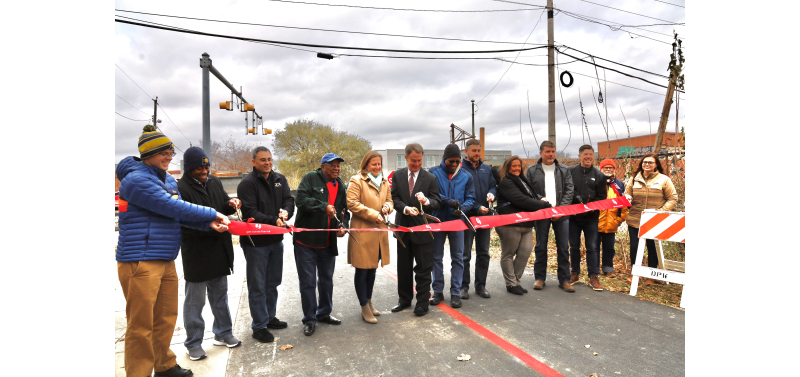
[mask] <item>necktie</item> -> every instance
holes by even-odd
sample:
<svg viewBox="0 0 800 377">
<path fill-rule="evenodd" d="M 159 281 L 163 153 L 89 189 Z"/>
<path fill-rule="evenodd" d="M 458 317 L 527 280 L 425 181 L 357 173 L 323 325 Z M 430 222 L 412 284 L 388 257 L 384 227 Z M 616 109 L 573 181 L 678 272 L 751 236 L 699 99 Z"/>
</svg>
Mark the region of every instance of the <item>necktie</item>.
<svg viewBox="0 0 800 377">
<path fill-rule="evenodd" d="M 414 181 L 414 174 L 411 172 L 409 172 L 409 195 L 412 196 L 413 196 Z"/>
</svg>

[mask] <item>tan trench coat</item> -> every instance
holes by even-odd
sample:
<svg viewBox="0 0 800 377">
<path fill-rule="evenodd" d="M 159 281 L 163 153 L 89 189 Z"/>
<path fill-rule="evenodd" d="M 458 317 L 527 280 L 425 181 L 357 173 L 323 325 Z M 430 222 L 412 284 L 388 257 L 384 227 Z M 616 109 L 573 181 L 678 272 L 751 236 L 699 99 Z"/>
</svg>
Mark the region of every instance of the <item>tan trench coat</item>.
<svg viewBox="0 0 800 377">
<path fill-rule="evenodd" d="M 353 215 L 350 224 L 350 228 L 388 228 L 384 223 L 375 223 L 380 210 L 385 203 L 389 204 L 391 213 L 394 209 L 389 184 L 384 177 L 379 190 L 366 174 L 358 174 L 351 177 L 347 193 L 347 206 Z M 381 231 L 369 231 L 365 232 L 352 232 L 359 244 L 349 238 L 347 252 L 347 262 L 356 268 L 371 269 L 378 268 L 379 252 L 380 247 L 380 258 L 382 267 L 390 263 L 389 232 Z"/>
</svg>

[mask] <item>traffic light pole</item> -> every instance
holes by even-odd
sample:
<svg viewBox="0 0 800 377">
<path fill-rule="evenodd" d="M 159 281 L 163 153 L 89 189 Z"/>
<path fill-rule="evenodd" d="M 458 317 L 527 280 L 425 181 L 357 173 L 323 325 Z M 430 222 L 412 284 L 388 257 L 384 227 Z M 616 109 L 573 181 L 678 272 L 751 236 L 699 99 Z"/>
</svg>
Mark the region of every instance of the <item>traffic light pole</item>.
<svg viewBox="0 0 800 377">
<path fill-rule="evenodd" d="M 210 153 L 210 101 L 209 78 L 209 72 L 222 82 L 235 95 L 244 103 L 249 103 L 243 96 L 240 91 L 236 90 L 232 84 L 214 67 L 208 53 L 203 53 L 199 63 L 202 70 L 202 88 L 203 92 L 202 96 L 203 126 L 203 149 L 206 153 Z M 258 114 L 254 110 L 254 116 L 261 118 Z"/>
</svg>

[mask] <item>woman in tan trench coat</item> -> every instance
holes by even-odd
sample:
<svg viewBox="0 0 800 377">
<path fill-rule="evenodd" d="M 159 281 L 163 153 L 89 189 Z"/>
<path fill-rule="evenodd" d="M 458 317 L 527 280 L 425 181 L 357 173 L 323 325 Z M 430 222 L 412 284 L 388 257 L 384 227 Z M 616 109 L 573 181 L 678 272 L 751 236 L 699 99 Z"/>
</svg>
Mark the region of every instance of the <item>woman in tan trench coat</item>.
<svg viewBox="0 0 800 377">
<path fill-rule="evenodd" d="M 382 157 L 377 151 L 371 151 L 364 156 L 361 163 L 361 172 L 350 179 L 347 195 L 347 206 L 353 215 L 350 224 L 351 228 L 387 228 L 382 219 L 393 211 L 393 204 L 389 185 L 382 173 Z M 364 232 L 352 232 L 359 243 L 349 239 L 348 244 L 347 262 L 356 268 L 354 280 L 355 289 L 361 306 L 361 316 L 368 323 L 377 323 L 375 316 L 379 316 L 380 312 L 375 310 L 371 300 L 376 271 L 380 262 L 383 266 L 390 262 L 388 232 L 382 231 L 366 231 Z"/>
</svg>

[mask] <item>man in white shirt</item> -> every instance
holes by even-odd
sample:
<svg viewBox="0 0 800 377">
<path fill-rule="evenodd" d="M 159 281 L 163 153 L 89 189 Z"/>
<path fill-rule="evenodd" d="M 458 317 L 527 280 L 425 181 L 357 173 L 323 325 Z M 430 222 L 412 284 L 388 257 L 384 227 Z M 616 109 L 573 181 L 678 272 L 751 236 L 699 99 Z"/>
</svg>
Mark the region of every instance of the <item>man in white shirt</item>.
<svg viewBox="0 0 800 377">
<path fill-rule="evenodd" d="M 553 207 L 571 205 L 574 189 L 571 175 L 567 170 L 567 166 L 560 163 L 556 160 L 555 144 L 549 141 L 545 141 L 540 144 L 540 159 L 526 170 L 525 177 L 537 195 L 550 203 Z M 555 217 L 550 219 L 536 220 L 534 224 L 536 238 L 534 270 L 535 282 L 533 286 L 534 290 L 542 290 L 545 285 L 547 262 L 547 246 L 549 231 L 552 223 L 556 243 L 559 287 L 568 292 L 575 292 L 570 282 L 569 245 L 569 219 L 565 217 Z"/>
</svg>

